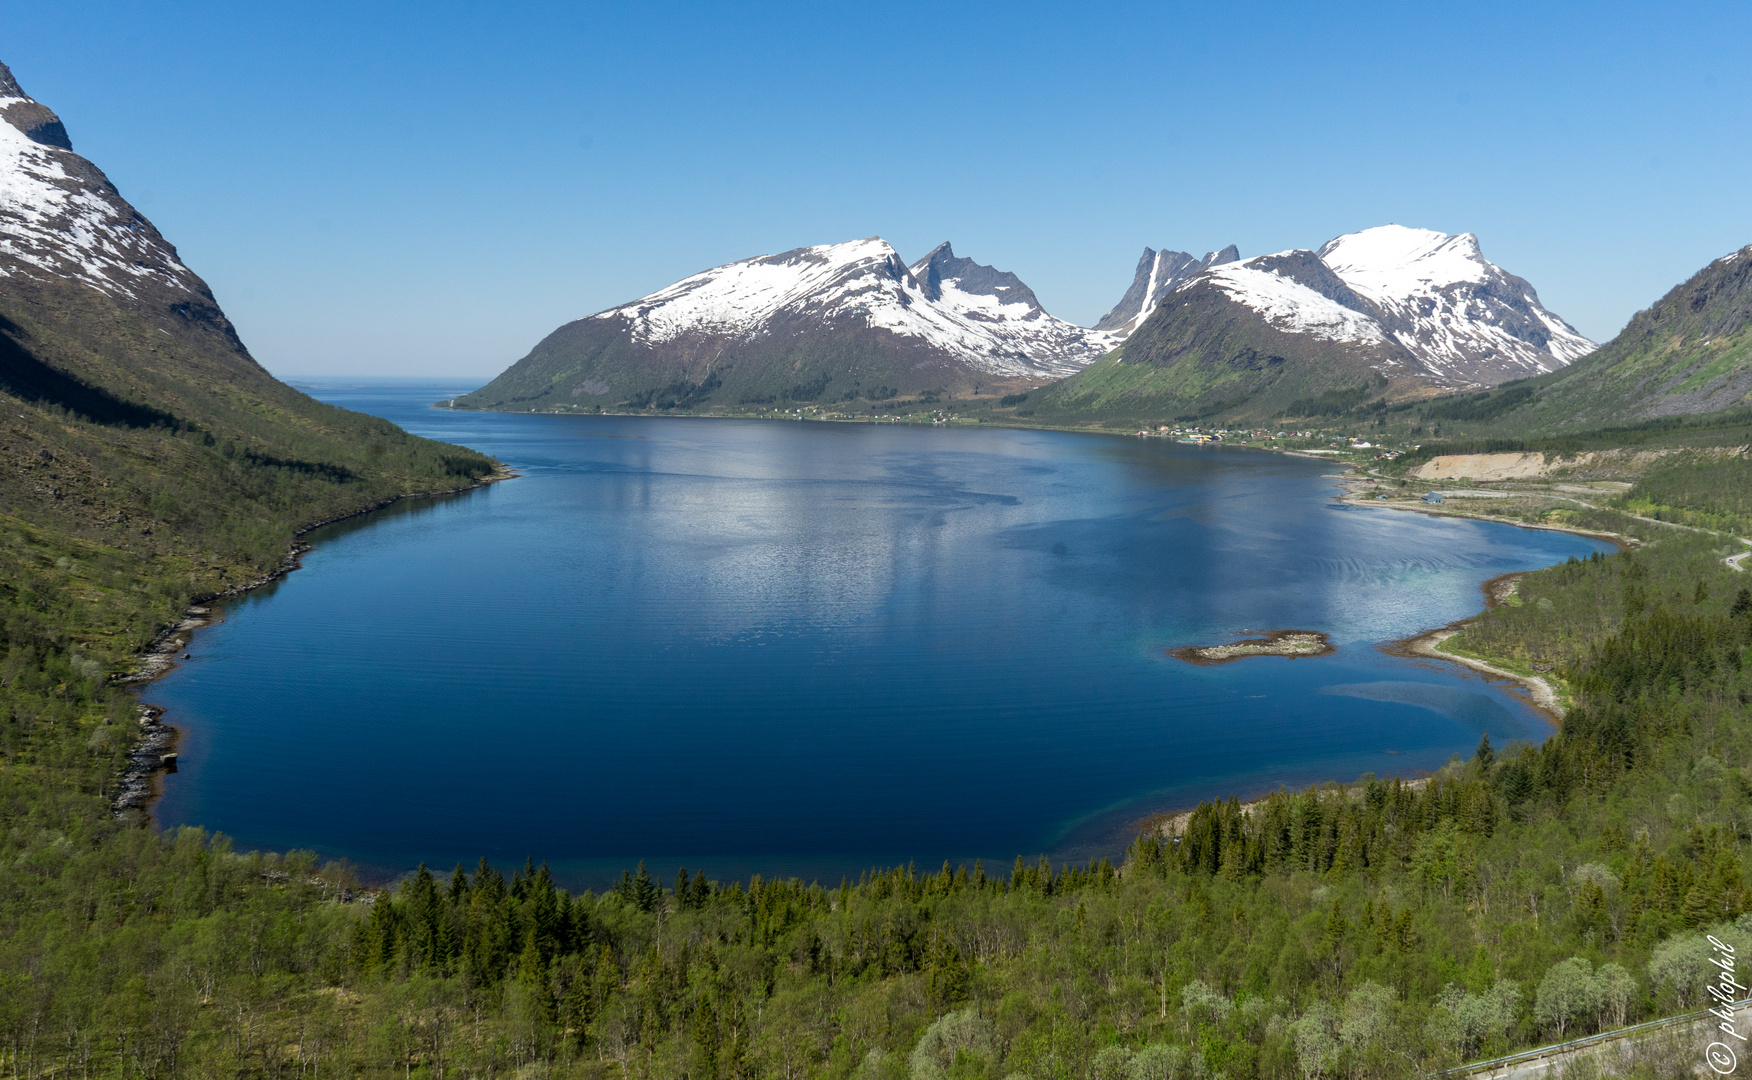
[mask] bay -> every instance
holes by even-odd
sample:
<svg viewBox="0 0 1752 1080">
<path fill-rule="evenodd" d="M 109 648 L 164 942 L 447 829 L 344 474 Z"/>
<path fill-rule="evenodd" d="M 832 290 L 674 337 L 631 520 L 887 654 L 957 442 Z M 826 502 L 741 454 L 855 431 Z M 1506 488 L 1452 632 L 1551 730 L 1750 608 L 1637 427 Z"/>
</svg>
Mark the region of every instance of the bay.
<svg viewBox="0 0 1752 1080">
<path fill-rule="evenodd" d="M 1547 737 L 1548 723 L 1507 688 L 1449 665 L 1386 655 L 1377 645 L 1470 615 L 1481 607 L 1481 581 L 1609 548 L 1577 535 L 1336 504 L 1329 464 L 1266 452 L 1087 434 L 902 425 L 455 413 L 429 407 L 466 385 L 323 383 L 313 395 L 500 458 L 522 475 L 468 494 L 412 501 L 317 531 L 299 572 L 224 607 L 222 622 L 196 633 L 190 659 L 144 693 L 181 732 L 179 772 L 165 777 L 157 821 L 222 830 L 241 848 L 310 848 L 388 880 L 419 863 L 548 861 L 562 881 L 597 887 L 642 859 L 663 877 L 682 864 L 720 878 L 792 874 L 831 883 L 874 866 L 1117 856 L 1142 816 L 1211 797 L 1365 774 L 1416 776 L 1477 745 Z M 1324 631 L 1339 648 L 1334 655 L 1191 667 L 1166 651 L 1278 627 Z"/>
</svg>

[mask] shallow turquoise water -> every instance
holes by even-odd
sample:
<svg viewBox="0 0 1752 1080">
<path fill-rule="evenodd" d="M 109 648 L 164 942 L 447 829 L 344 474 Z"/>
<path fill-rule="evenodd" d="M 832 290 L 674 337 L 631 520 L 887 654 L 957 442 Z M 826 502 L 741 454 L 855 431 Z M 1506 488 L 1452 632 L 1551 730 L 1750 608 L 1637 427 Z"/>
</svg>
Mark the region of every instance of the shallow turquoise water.
<svg viewBox="0 0 1752 1080">
<path fill-rule="evenodd" d="M 873 865 L 1117 854 L 1138 816 L 1215 795 L 1366 773 L 1415 775 L 1478 743 L 1544 738 L 1546 723 L 1504 688 L 1450 667 L 1388 656 L 1375 646 L 1476 612 L 1484 579 L 1597 551 L 1599 543 L 1566 534 L 1334 504 L 1322 463 L 1252 451 L 1078 434 L 783 422 L 452 414 L 426 405 L 465 386 L 316 387 L 320 398 L 385 416 L 418 433 L 474 446 L 515 466 L 522 478 L 461 496 L 413 503 L 320 531 L 301 572 L 227 607 L 224 622 L 196 634 L 192 660 L 145 692 L 183 732 L 180 771 L 166 779 L 159 821 L 221 829 L 243 848 L 310 847 L 387 877 L 426 862 L 547 860 L 572 883 L 598 883 L 641 858 L 666 877 L 681 863 L 715 875 L 795 873 L 830 881 Z M 1340 647 L 1333 656 L 1189 667 L 1165 650 L 1278 627 L 1326 630 Z"/>
</svg>

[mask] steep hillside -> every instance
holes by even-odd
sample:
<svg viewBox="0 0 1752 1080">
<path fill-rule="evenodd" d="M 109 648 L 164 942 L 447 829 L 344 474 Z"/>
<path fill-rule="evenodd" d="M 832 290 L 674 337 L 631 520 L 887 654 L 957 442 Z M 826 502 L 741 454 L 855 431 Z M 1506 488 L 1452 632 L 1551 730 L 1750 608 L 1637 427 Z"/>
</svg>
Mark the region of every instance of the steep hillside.
<svg viewBox="0 0 1752 1080">
<path fill-rule="evenodd" d="M 121 196 L 100 169 L 76 153 L 60 118 L 24 93 L 5 66 L 0 67 L 0 238 L 0 503 L 8 516 L 146 558 L 191 556 L 202 569 L 190 572 L 192 591 L 217 585 L 228 575 L 279 560 L 294 527 L 412 491 L 453 488 L 490 472 L 491 462 L 471 451 L 413 438 L 385 421 L 325 406 L 277 381 L 254 361 L 204 282 L 183 264 L 173 246 Z"/>
<path fill-rule="evenodd" d="M 1503 386 L 1493 393 L 1461 396 L 1428 408 L 1426 417 L 1453 430 L 1508 436 L 1553 434 L 1660 419 L 1702 415 L 1752 405 L 1752 245 L 1715 260 L 1632 319 L 1619 335 L 1573 367 Z"/>
<path fill-rule="evenodd" d="M 946 243 L 910 269 L 886 242 L 874 237 L 743 260 L 697 274 L 641 299 L 562 326 L 487 386 L 456 401 L 458 407 L 518 410 L 732 408 L 803 402 L 878 402 L 921 392 L 988 396 L 1034 387 L 1078 370 L 1112 346 L 1112 337 L 1053 318 L 1016 276 L 956 256 Z"/>
</svg>

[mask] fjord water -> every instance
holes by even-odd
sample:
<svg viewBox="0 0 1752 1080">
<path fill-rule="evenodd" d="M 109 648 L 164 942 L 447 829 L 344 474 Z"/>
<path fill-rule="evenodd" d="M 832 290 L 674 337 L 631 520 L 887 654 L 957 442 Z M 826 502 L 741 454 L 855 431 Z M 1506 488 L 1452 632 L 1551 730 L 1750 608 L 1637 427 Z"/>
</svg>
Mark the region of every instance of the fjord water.
<svg viewBox="0 0 1752 1080">
<path fill-rule="evenodd" d="M 1476 612 L 1484 579 L 1599 551 L 1600 543 L 1562 533 L 1336 504 L 1330 466 L 1307 459 L 1123 437 L 1008 430 L 791 422 L 453 413 L 428 406 L 466 386 L 311 386 L 318 398 L 387 417 L 416 433 L 478 448 L 514 466 L 521 478 L 462 495 L 410 502 L 318 531 L 298 573 L 224 607 L 224 621 L 195 635 L 192 659 L 145 692 L 182 732 L 180 771 L 165 778 L 158 820 L 225 831 L 240 848 L 311 848 L 388 877 L 425 862 L 548 860 L 563 880 L 596 885 L 642 858 L 664 875 L 681 863 L 716 876 L 795 874 L 831 882 L 877 864 L 1117 855 L 1140 816 L 1210 797 L 1365 774 L 1414 775 L 1491 740 L 1543 739 L 1548 725 L 1508 690 L 1449 665 L 1388 656 L 1375 646 Z M 1193 667 L 1166 650 L 1272 628 L 1322 629 L 1339 645 L 1335 655 Z"/>
</svg>

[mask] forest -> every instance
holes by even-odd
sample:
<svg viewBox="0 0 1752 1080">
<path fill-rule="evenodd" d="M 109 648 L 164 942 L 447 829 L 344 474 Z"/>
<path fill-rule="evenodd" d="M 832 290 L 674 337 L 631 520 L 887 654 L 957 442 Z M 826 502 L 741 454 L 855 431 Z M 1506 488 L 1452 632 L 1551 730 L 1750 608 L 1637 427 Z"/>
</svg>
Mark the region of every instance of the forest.
<svg viewBox="0 0 1752 1080">
<path fill-rule="evenodd" d="M 1533 573 L 1450 644 L 1561 677 L 1575 706 L 1543 745 L 1492 745 L 1418 780 L 1369 778 L 1198 806 L 1179 836 L 1146 831 L 1117 863 L 877 868 L 846 882 L 714 881 L 682 868 L 634 866 L 602 893 L 561 889 L 544 866 L 421 868 L 398 882 L 365 883 L 308 852 L 237 852 L 221 834 L 158 831 L 110 806 L 139 715 L 136 700 L 115 680 L 145 641 L 216 575 L 270 570 L 317 490 L 329 508 L 484 473 L 481 459 L 406 443 L 396 477 L 367 471 L 391 455 L 324 456 L 366 480 L 287 468 L 288 455 L 228 453 L 183 430 L 157 436 L 192 449 L 193 469 L 230 469 L 235 528 L 222 515 L 184 524 L 167 511 L 148 549 L 17 517 L 0 518 L 4 652 L 0 669 L 0 1075 L 23 1077 L 575 1077 L 708 1080 L 1145 1080 L 1404 1076 L 1701 1006 L 1711 972 L 1705 935 L 1752 948 L 1745 846 L 1751 807 L 1752 591 L 1722 561 L 1733 541 L 1616 517 L 1638 547 Z M 1675 513 L 1737 514 L 1712 490 L 1654 476 L 1642 490 Z M 1676 1076 L 1691 1065 L 1653 1054 L 1635 1075 Z"/>
</svg>

